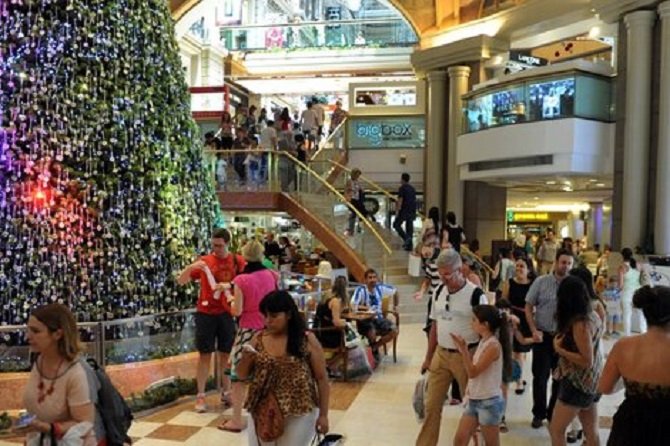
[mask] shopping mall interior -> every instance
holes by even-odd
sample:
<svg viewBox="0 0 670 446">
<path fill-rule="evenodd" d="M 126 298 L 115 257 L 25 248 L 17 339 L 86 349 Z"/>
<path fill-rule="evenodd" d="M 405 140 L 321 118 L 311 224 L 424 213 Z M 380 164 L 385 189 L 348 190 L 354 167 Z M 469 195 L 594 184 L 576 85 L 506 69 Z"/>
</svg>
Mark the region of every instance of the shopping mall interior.
<svg viewBox="0 0 670 446">
<path fill-rule="evenodd" d="M 239 253 L 252 240 L 278 242 L 276 255 L 267 254 L 268 268 L 278 271 L 278 287 L 289 291 L 313 333 L 318 311 L 336 277 L 346 277 L 348 299 L 371 269 L 398 294 L 393 306 L 385 295 L 378 314 L 396 326 L 398 338 L 375 351 L 365 337 L 326 351 L 330 391 L 329 429 L 345 441 L 318 444 L 377 445 L 452 444 L 464 405 L 446 396 L 438 442 L 426 442 L 413 403 L 426 353 L 427 290 L 422 249 L 454 247 L 447 234 L 428 239 L 429 227 L 445 228 L 449 211 L 463 231 L 461 252 L 492 305 L 505 293 L 504 257 L 518 254 L 540 273 L 549 234 L 571 250 L 575 261 L 591 272 L 598 293 L 621 287 L 632 257 L 621 251 L 631 248 L 641 282 L 670 287 L 670 132 L 664 122 L 670 122 L 670 0 L 95 0 L 0 0 L 0 373 L 0 446 L 22 444 L 26 434 L 13 426 L 26 409 L 23 396 L 37 362 L 41 393 L 44 386 L 27 325 L 35 308 L 52 303 L 66 304 L 76 317 L 82 351 L 99 362 L 136 416 L 127 434 L 137 446 L 209 444 L 256 445 L 246 433 L 222 429 L 233 415 L 215 378 L 207 388 L 207 411 L 194 411 L 198 354 L 196 335 L 200 285 L 183 285 L 178 278 L 192 262 L 212 251 L 213 229 L 228 228 L 227 250 Z M 535 427 L 534 353 L 519 364 L 522 378 L 506 400 L 505 425 L 499 436 L 502 445 L 550 445 L 548 422 Z M 625 394 L 620 390 L 597 401 L 597 434 L 605 445 Z M 620 332 L 616 319 L 597 348 L 606 359 Z M 406 182 L 416 191 L 416 209 L 406 218 Z M 396 230 L 402 216 L 414 230 L 403 240 Z M 644 320 L 632 321 L 632 332 L 645 332 Z M 218 363 L 211 366 L 214 378 L 226 375 Z M 468 444 L 486 444 L 479 430 Z M 349 325 L 361 324 L 354 311 Z M 245 424 L 254 422 L 245 409 Z"/>
</svg>

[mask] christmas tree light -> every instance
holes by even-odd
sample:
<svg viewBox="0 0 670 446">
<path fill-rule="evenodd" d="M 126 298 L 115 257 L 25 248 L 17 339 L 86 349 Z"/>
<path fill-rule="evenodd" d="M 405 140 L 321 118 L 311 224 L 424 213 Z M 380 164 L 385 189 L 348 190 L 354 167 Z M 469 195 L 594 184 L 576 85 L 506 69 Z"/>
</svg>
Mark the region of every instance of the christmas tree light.
<svg viewBox="0 0 670 446">
<path fill-rule="evenodd" d="M 202 156 L 200 136 L 190 114 L 190 100 L 183 76 L 171 18 L 165 0 L 0 0 L 0 324 L 23 324 L 34 306 L 57 301 L 70 305 L 81 321 L 97 321 L 173 310 L 193 306 L 195 289 L 176 287 L 175 273 L 209 247 L 210 228 L 215 216 L 215 197 Z"/>
</svg>

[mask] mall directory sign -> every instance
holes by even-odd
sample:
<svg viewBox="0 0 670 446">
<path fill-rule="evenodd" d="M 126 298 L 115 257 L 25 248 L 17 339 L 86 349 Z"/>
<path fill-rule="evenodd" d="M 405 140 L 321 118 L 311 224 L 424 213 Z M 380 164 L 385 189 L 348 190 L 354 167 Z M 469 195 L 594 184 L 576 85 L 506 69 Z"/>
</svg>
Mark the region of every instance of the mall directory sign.
<svg viewBox="0 0 670 446">
<path fill-rule="evenodd" d="M 349 149 L 396 149 L 425 148 L 426 125 L 424 116 L 399 116 L 397 117 L 352 117 L 348 122 Z"/>
</svg>

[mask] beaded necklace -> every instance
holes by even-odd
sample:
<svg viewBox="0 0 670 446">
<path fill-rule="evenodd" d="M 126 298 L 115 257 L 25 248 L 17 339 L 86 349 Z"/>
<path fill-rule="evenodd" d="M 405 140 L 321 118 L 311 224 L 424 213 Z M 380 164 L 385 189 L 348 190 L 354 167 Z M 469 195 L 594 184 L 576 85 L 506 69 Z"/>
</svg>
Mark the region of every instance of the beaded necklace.
<svg viewBox="0 0 670 446">
<path fill-rule="evenodd" d="M 52 395 L 54 391 L 54 387 L 55 383 L 64 373 L 58 373 L 65 359 L 61 358 L 53 378 L 49 378 L 45 377 L 42 371 L 40 364 L 40 357 L 36 364 L 40 379 L 38 386 L 38 397 L 37 402 L 42 403 L 48 396 Z M 45 391 L 45 386 L 44 379 L 51 381 L 49 388 Z"/>
</svg>

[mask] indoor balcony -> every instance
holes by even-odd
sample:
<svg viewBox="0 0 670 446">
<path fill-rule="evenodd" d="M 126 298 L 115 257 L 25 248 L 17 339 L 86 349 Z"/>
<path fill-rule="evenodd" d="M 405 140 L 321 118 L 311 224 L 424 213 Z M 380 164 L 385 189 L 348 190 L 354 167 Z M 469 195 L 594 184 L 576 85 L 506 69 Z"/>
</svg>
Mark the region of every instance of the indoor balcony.
<svg viewBox="0 0 670 446">
<path fill-rule="evenodd" d="M 501 80 L 480 85 L 463 97 L 463 131 L 457 142 L 457 159 L 461 180 L 504 181 L 521 177 L 560 175 L 610 177 L 613 171 L 615 123 L 611 68 L 578 60 L 524 71 L 508 76 Z"/>
</svg>

